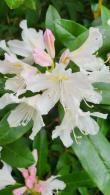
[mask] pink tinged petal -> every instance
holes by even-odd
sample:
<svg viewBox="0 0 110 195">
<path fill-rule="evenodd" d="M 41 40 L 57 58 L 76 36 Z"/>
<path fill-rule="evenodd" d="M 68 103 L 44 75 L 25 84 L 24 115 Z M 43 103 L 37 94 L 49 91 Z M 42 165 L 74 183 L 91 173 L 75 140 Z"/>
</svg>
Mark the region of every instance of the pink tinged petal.
<svg viewBox="0 0 110 195">
<path fill-rule="evenodd" d="M 23 169 L 22 174 L 25 179 L 28 178 L 29 174 L 28 170 L 27 169 Z"/>
<path fill-rule="evenodd" d="M 60 63 L 67 66 L 69 64 L 70 60 L 70 53 L 69 49 L 66 49 L 62 54 L 60 58 L 59 64 Z"/>
<path fill-rule="evenodd" d="M 55 38 L 51 30 L 47 29 L 44 34 L 44 40 L 45 46 L 48 52 L 52 59 L 53 58 L 55 57 L 55 49 L 54 44 Z"/>
<path fill-rule="evenodd" d="M 25 186 L 20 188 L 13 190 L 13 193 L 12 191 L 13 195 L 21 195 L 26 191 L 26 187 Z"/>
<path fill-rule="evenodd" d="M 38 192 L 42 192 L 42 185 L 40 184 L 36 184 L 35 187 L 35 191 Z"/>
<path fill-rule="evenodd" d="M 35 182 L 35 177 L 31 176 L 27 177 L 29 178 L 26 178 L 25 182 L 26 186 L 30 189 L 32 189 Z"/>
<path fill-rule="evenodd" d="M 40 65 L 45 67 L 50 66 L 53 64 L 53 61 L 49 55 L 44 51 L 40 49 L 37 48 L 33 50 L 33 56 L 35 63 L 36 63 Z"/>
<path fill-rule="evenodd" d="M 32 166 L 28 168 L 30 175 L 34 177 L 36 176 L 37 169 L 36 169 L 35 165 L 32 165 Z"/>
</svg>

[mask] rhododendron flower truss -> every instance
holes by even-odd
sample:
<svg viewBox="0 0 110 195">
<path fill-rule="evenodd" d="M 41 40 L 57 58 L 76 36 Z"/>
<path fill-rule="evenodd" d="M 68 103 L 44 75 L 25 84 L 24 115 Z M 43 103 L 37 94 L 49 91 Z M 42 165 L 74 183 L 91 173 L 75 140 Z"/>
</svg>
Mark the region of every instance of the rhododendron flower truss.
<svg viewBox="0 0 110 195">
<path fill-rule="evenodd" d="M 85 111 L 80 107 L 83 100 L 89 108 L 88 102 L 91 104 L 99 104 L 102 100 L 102 93 L 93 87 L 93 82 L 110 82 L 110 73 L 109 68 L 105 65 L 103 60 L 94 53 L 101 47 L 102 47 L 103 41 L 102 35 L 98 28 L 90 28 L 87 39 L 85 41 L 78 49 L 71 51 L 67 48 L 61 55 L 58 62 L 55 62 L 55 38 L 50 29 L 46 29 L 44 33 L 42 31 L 36 32 L 36 29 L 28 28 L 26 20 L 23 20 L 20 24 L 22 31 L 22 41 L 17 40 L 13 40 L 8 42 L 2 41 L 0 43 L 0 47 L 6 50 L 5 59 L 0 61 L 0 72 L 3 74 L 14 74 L 15 76 L 7 79 L 5 83 L 5 89 L 11 90 L 13 93 L 7 93 L 3 95 L 0 99 L 0 109 L 3 109 L 6 105 L 14 103 L 20 104 L 13 110 L 12 110 L 7 119 L 10 127 L 24 126 L 28 124 L 32 118 L 33 124 L 32 134 L 29 136 L 33 140 L 35 136 L 40 130 L 45 125 L 42 118 L 42 115 L 48 115 L 49 111 L 55 106 L 57 102 L 61 103 L 64 109 L 64 117 L 60 125 L 55 128 L 52 134 L 53 139 L 59 136 L 65 146 L 68 147 L 73 143 L 71 136 L 71 133 L 75 134 L 74 130 L 77 126 L 81 132 L 87 134 L 96 134 L 99 130 L 98 124 L 93 117 L 97 117 L 106 118 L 108 114 L 103 114 L 99 112 L 95 112 Z M 81 69 L 77 72 L 74 72 L 74 69 L 69 68 L 69 64 L 71 60 Z M 32 65 L 34 62 L 39 65 L 46 67 L 43 72 L 37 69 L 36 66 Z M 30 91 L 34 94 L 30 97 L 25 97 L 25 94 Z M 24 57 L 22 60 L 19 56 Z M 30 66 L 29 61 L 32 61 Z M 22 94 L 22 97 L 19 96 Z M 18 55 L 18 57 L 14 55 Z"/>
</svg>

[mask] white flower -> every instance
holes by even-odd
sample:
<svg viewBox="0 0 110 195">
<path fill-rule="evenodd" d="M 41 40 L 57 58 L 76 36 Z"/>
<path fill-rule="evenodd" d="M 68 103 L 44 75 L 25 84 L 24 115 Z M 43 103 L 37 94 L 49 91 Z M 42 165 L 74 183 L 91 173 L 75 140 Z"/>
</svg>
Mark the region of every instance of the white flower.
<svg viewBox="0 0 110 195">
<path fill-rule="evenodd" d="M 106 66 L 104 67 L 99 71 L 95 71 L 91 72 L 88 74 L 88 78 L 90 81 L 95 83 L 96 82 L 101 82 L 110 83 L 110 74 L 109 67 Z"/>
<path fill-rule="evenodd" d="M 101 47 L 102 47 L 103 42 L 102 35 L 99 30 L 100 29 L 94 28 L 93 27 L 89 29 L 89 35 L 85 42 L 79 47 L 81 48 L 79 48 L 74 51 L 70 53 L 70 58 L 73 62 L 81 68 L 79 69 L 85 71 L 89 71 L 100 70 L 104 65 L 104 64 L 103 60 L 95 55 L 95 52 Z"/>
<path fill-rule="evenodd" d="M 71 108 L 75 98 L 80 102 L 84 99 L 93 103 L 98 103 L 100 102 L 102 98 L 100 93 L 96 92 L 93 87 L 91 82 L 86 75 L 81 72 L 73 73 L 72 74 L 71 69 L 65 70 L 65 67 L 61 64 L 57 64 L 55 68 L 52 72 L 48 72 L 45 74 L 39 74 L 33 77 L 31 81 L 29 81 L 27 80 L 26 84 L 28 89 L 34 92 L 44 91 L 41 97 L 42 101 L 45 100 L 45 105 L 48 104 L 47 107 L 49 107 L 51 109 L 57 102 L 59 99 L 62 104 L 64 108 Z M 43 106 L 44 106 L 44 104 L 40 105 Z"/>
<path fill-rule="evenodd" d="M 27 64 L 20 60 L 16 58 L 17 57 L 11 54 L 10 55 L 6 54 L 5 56 L 5 60 L 1 61 L 0 62 L 0 72 L 3 74 L 15 74 L 17 75 L 13 77 L 6 80 L 5 87 L 5 89 L 7 89 L 11 90 L 19 95 L 25 92 L 26 92 L 26 84 L 24 78 L 25 77 L 27 77 L 29 79 L 30 76 L 35 75 L 36 75 L 37 71 L 37 68 L 34 67 L 28 64 Z"/>
<path fill-rule="evenodd" d="M 32 54 L 33 50 L 33 49 L 38 48 L 43 49 L 43 51 L 45 47 L 44 44 L 43 36 L 43 32 L 41 29 L 38 33 L 35 29 L 31 28 L 28 28 L 27 26 L 27 22 L 28 21 L 24 20 L 22 22 L 21 20 L 20 26 L 22 29 L 22 39 L 23 39 L 22 41 L 18 40 L 12 40 L 7 42 L 9 43 L 7 43 L 9 47 L 9 48 L 13 53 L 23 57 L 27 58 L 28 60 L 33 62 Z"/>
<path fill-rule="evenodd" d="M 3 167 L 4 168 L 0 169 L 0 189 L 2 189 L 9 185 L 15 184 L 15 181 L 11 175 L 12 168 L 4 162 L 3 163 Z"/>
<path fill-rule="evenodd" d="M 66 70 L 62 64 L 57 64 L 55 68 L 52 72 L 48 72 L 45 74 L 41 74 L 37 75 L 33 78 L 31 82 L 27 83 L 27 88 L 32 91 L 35 92 L 43 91 L 43 93 L 40 100 L 41 100 L 42 104 L 40 104 L 40 108 L 42 112 L 48 113 L 51 108 L 53 108 L 56 103 L 60 100 L 61 104 L 62 104 L 65 111 L 64 119 L 63 120 L 61 126 L 57 127 L 52 136 L 54 138 L 60 136 L 60 139 L 63 141 L 64 145 L 68 147 L 72 144 L 72 140 L 70 135 L 72 131 L 75 127 L 78 127 L 82 132 L 85 131 L 89 134 L 94 134 L 98 132 L 99 128 L 96 122 L 90 117 L 91 113 L 87 112 L 86 113 L 82 112 L 80 108 L 80 104 L 82 100 L 91 102 L 92 103 L 99 104 L 102 99 L 102 97 L 100 93 L 96 92 L 92 85 L 91 79 L 88 79 L 88 76 L 82 73 L 83 72 L 72 73 L 70 69 Z M 87 122 L 87 127 L 85 121 L 89 121 L 91 125 L 91 128 Z"/>
<path fill-rule="evenodd" d="M 3 109 L 6 105 L 14 103 L 19 103 L 19 105 L 13 110 L 11 112 L 7 120 L 8 120 L 9 125 L 12 127 L 23 126 L 27 125 L 29 121 L 33 120 L 33 125 L 32 134 L 30 135 L 30 139 L 34 139 L 34 137 L 40 130 L 44 125 L 44 123 L 41 114 L 43 114 L 45 114 L 44 111 L 41 113 L 40 106 L 40 104 L 43 102 L 40 102 L 40 95 L 36 95 L 28 98 L 22 97 L 24 98 L 19 99 L 15 96 L 11 94 L 4 94 L 0 99 L 0 109 Z"/>
<path fill-rule="evenodd" d="M 63 190 L 66 186 L 64 182 L 57 179 L 55 178 L 58 176 L 51 176 L 50 178 L 45 181 L 39 181 L 39 184 L 37 184 L 41 186 L 41 192 L 40 190 L 41 195 L 53 195 L 55 189 L 56 191 L 60 190 Z"/>
<path fill-rule="evenodd" d="M 69 109 L 65 111 L 65 114 L 63 119 L 61 125 L 60 125 L 56 127 L 52 134 L 52 138 L 54 139 L 58 137 L 59 136 L 65 146 L 68 147 L 72 145 L 73 141 L 72 137 L 71 136 L 72 131 L 74 135 L 77 142 L 77 137 L 75 136 L 74 129 L 76 127 L 78 127 L 80 131 L 84 134 L 89 134 L 94 135 L 98 133 L 99 129 L 99 127 L 97 123 L 91 116 L 93 116 L 103 118 L 105 119 L 107 116 L 107 114 L 104 114 L 97 112 L 92 113 L 88 112 L 84 112 L 80 109 L 76 101 L 76 104 L 73 105 L 72 109 Z"/>
</svg>

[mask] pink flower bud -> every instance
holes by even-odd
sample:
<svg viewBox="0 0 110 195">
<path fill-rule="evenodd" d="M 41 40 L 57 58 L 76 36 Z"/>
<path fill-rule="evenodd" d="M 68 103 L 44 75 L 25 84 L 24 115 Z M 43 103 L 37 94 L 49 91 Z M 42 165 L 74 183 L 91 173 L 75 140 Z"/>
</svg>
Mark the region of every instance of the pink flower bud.
<svg viewBox="0 0 110 195">
<path fill-rule="evenodd" d="M 35 177 L 31 176 L 30 175 L 27 179 L 26 177 L 25 184 L 29 189 L 32 189 L 35 182 Z"/>
<path fill-rule="evenodd" d="M 13 190 L 13 195 L 23 195 L 26 190 L 26 187 L 23 187 Z"/>
<path fill-rule="evenodd" d="M 38 48 L 37 48 L 33 50 L 33 56 L 35 63 L 39 64 L 40 65 L 45 67 L 50 66 L 53 64 L 53 60 L 51 58 L 46 52 Z"/>
<path fill-rule="evenodd" d="M 35 166 L 33 164 L 32 166 L 28 168 L 30 175 L 35 177 L 36 175 L 37 170 Z"/>
<path fill-rule="evenodd" d="M 60 58 L 60 61 L 58 61 L 62 64 L 66 65 L 67 66 L 69 64 L 70 60 L 70 55 L 69 57 L 70 52 L 69 49 L 66 49 L 62 54 Z"/>
<path fill-rule="evenodd" d="M 44 40 L 45 46 L 47 50 L 47 51 L 51 57 L 52 58 L 56 57 L 55 56 L 55 50 L 54 43 L 55 39 L 53 34 L 51 30 L 47 29 L 44 33 Z"/>
<path fill-rule="evenodd" d="M 23 177 L 26 179 L 29 175 L 28 170 L 27 169 L 23 169 L 21 172 Z"/>
</svg>

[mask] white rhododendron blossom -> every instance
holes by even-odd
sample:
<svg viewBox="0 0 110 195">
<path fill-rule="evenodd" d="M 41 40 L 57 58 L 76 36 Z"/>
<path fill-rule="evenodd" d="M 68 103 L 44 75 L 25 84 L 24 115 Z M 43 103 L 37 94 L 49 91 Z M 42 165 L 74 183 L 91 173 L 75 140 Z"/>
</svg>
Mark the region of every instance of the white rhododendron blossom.
<svg viewBox="0 0 110 195">
<path fill-rule="evenodd" d="M 28 21 L 25 20 L 21 21 L 20 26 L 22 30 L 21 37 L 22 35 L 22 41 L 18 40 L 12 40 L 8 41 L 7 45 L 8 45 L 11 52 L 15 54 L 21 56 L 25 58 L 28 58 L 26 59 L 30 62 L 33 62 L 33 55 L 32 57 L 33 49 L 37 48 L 42 49 L 46 48 L 45 47 L 44 44 L 43 35 L 43 31 L 41 30 L 37 32 L 36 30 L 32 28 L 28 28 L 27 26 L 27 22 Z"/>
<path fill-rule="evenodd" d="M 33 124 L 32 133 L 30 136 L 31 139 L 34 139 L 35 136 L 44 125 L 43 119 L 42 118 L 42 114 L 45 114 L 45 112 L 41 113 L 40 107 L 40 103 L 39 98 L 40 100 L 40 95 L 36 95 L 31 97 L 26 98 L 24 97 L 20 99 L 16 98 L 18 97 L 13 95 L 14 94 L 8 94 L 8 93 L 1 97 L 0 102 L 0 109 L 2 109 L 9 104 L 15 103 L 19 103 L 19 105 L 13 110 L 11 112 L 7 119 L 10 126 L 13 127 L 21 126 L 26 126 L 31 120 L 31 119 L 33 120 Z"/>
<path fill-rule="evenodd" d="M 70 53 L 70 58 L 75 64 L 79 66 L 80 70 L 88 71 L 92 71 L 99 70 L 104 66 L 104 62 L 101 58 L 96 56 L 95 53 L 96 52 L 97 52 L 99 48 L 101 48 L 103 44 L 103 40 L 102 35 L 99 30 L 99 29 L 91 27 L 89 30 L 89 34 L 87 39 L 86 40 L 79 48 L 74 51 Z"/>
<path fill-rule="evenodd" d="M 103 60 L 99 57 L 98 57 L 96 52 L 102 47 L 103 43 L 102 35 L 98 28 L 90 28 L 87 39 L 85 41 L 80 47 L 73 51 L 71 51 L 67 48 L 61 55 L 58 61 L 55 61 L 55 38 L 52 32 L 48 28 L 43 34 L 43 31 L 37 31 L 32 28 L 28 28 L 26 19 L 19 24 L 22 29 L 22 41 L 18 40 L 11 40 L 6 43 L 4 40 L 0 42 L 0 46 L 5 52 L 5 59 L 0 61 L 0 73 L 4 74 L 11 74 L 15 75 L 6 79 L 5 86 L 5 90 L 10 90 L 10 92 L 3 95 L 0 99 L 0 109 L 2 109 L 9 104 L 15 103 L 18 104 L 15 109 L 11 111 L 7 119 L 10 127 L 25 126 L 32 120 L 33 124 L 32 134 L 29 136 L 32 140 L 44 125 L 45 125 L 43 120 L 42 115 L 48 115 L 49 111 L 54 108 L 59 101 L 64 110 L 64 116 L 60 124 L 55 127 L 52 133 L 52 139 L 59 137 L 67 148 L 73 143 L 72 132 L 76 138 L 74 129 L 77 127 L 83 134 L 89 134 L 94 135 L 99 131 L 99 127 L 95 119 L 97 116 L 105 119 L 107 115 L 90 109 L 96 104 L 100 104 L 102 100 L 102 93 L 93 86 L 94 82 L 110 82 L 110 73 L 109 68 L 105 65 Z M 70 62 L 73 61 L 79 68 L 77 72 L 74 72 L 74 64 L 71 69 Z M 88 109 L 89 106 L 89 110 L 84 111 L 81 105 L 82 100 Z M 30 90 L 31 96 L 26 96 Z"/>
</svg>

